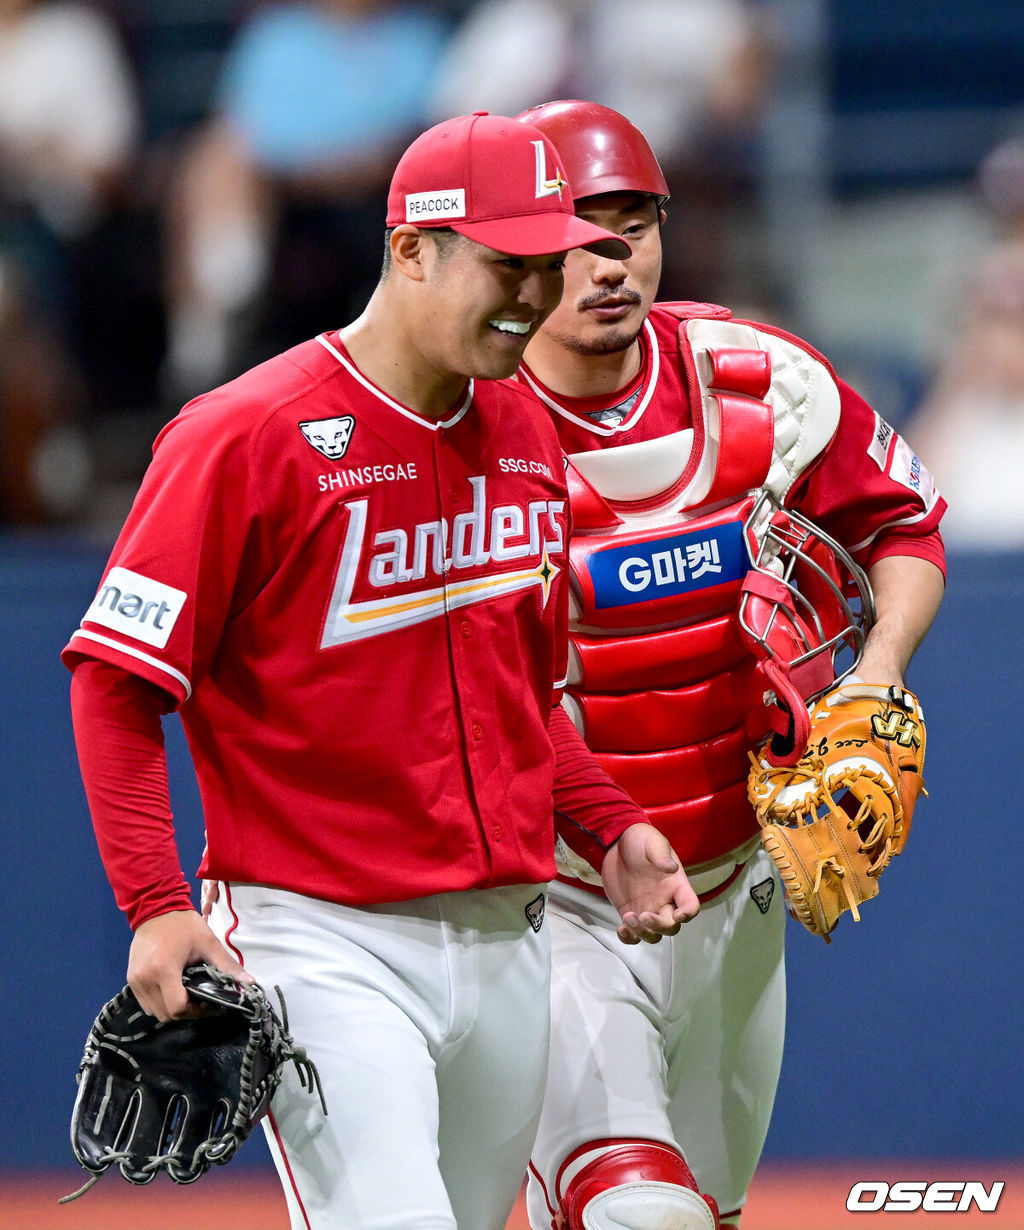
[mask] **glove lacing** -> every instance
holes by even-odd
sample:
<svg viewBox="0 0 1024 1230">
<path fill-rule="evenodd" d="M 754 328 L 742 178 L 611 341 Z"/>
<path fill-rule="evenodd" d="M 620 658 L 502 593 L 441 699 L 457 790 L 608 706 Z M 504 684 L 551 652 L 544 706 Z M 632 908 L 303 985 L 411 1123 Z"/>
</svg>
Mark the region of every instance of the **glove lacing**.
<svg viewBox="0 0 1024 1230">
<path fill-rule="evenodd" d="M 274 985 L 281 1011 L 280 1024 L 269 1014 L 263 1019 L 255 1003 L 247 1004 L 247 1014 L 250 1019 L 250 1044 L 243 1054 L 240 1071 L 239 1102 L 235 1118 L 245 1119 L 251 1107 L 259 1105 L 265 1096 L 269 1099 L 280 1082 L 280 1069 L 271 1069 L 258 1087 L 254 1078 L 256 1047 L 280 1054 L 282 1062 L 293 1061 L 302 1088 L 309 1093 L 316 1092 L 325 1116 L 328 1112 L 319 1071 L 302 1046 L 296 1044 L 289 1031 L 287 1007 L 281 987 Z M 201 1174 L 210 1162 L 223 1162 L 230 1159 L 240 1142 L 233 1121 L 226 1132 L 224 1122 L 216 1123 L 212 1130 L 217 1136 L 201 1142 L 192 1155 L 187 1169 Z M 85 1194 L 99 1181 L 110 1167 L 129 1161 L 133 1155 L 130 1149 L 109 1147 L 101 1154 L 99 1170 L 91 1175 L 79 1189 L 58 1199 L 58 1204 L 65 1204 Z M 182 1163 L 183 1156 L 171 1148 L 165 1153 L 151 1156 L 137 1169 L 150 1176 L 171 1163 Z M 107 1029 L 127 994 L 121 993 L 100 1015 L 94 1029 L 100 1031 Z"/>
<path fill-rule="evenodd" d="M 325 1117 L 328 1112 L 320 1076 L 316 1065 L 309 1057 L 304 1047 L 296 1045 L 290 1034 L 286 1001 L 280 986 L 274 985 L 281 1009 L 281 1027 L 276 1027 L 283 1058 L 294 1063 L 302 1088 L 309 1093 L 316 1092 Z M 247 1074 L 244 1064 L 242 1075 L 244 1092 L 246 1076 L 251 1081 L 252 1065 L 250 1061 Z"/>
</svg>

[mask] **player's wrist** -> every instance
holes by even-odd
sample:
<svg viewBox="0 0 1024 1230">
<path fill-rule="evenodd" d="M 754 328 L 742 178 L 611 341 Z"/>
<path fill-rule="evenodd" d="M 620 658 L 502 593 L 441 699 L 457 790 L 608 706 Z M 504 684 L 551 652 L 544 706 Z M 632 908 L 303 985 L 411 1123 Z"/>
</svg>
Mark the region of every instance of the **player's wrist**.
<svg viewBox="0 0 1024 1230">
<path fill-rule="evenodd" d="M 189 895 L 187 902 L 175 901 L 162 904 L 151 904 L 136 911 L 128 914 L 128 922 L 133 932 L 137 935 L 142 931 L 155 929 L 151 924 L 158 924 L 159 919 L 167 919 L 172 915 L 192 914 L 201 919 Z"/>
</svg>

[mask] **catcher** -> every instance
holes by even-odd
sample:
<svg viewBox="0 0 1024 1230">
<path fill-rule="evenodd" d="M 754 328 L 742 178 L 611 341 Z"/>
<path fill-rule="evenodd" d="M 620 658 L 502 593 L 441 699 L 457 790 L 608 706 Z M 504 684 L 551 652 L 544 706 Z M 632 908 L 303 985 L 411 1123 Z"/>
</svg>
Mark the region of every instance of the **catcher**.
<svg viewBox="0 0 1024 1230">
<path fill-rule="evenodd" d="M 852 723 L 859 705 L 825 703 L 837 687 L 848 693 L 852 673 L 880 690 L 875 757 L 865 757 L 854 816 L 843 807 L 851 788 L 825 779 L 853 849 L 848 873 L 838 839 L 811 850 L 805 880 L 834 916 L 877 888 L 877 874 L 904 839 L 919 779 L 911 762 L 924 748 L 918 711 L 903 689 L 905 671 L 943 596 L 944 557 L 939 526 L 945 503 L 918 455 L 810 344 L 770 323 L 738 319 L 724 305 L 656 301 L 670 186 L 646 137 L 621 114 L 587 100 L 562 99 L 533 107 L 520 118 L 549 135 L 560 153 L 580 216 L 629 238 L 632 255 L 623 261 L 570 253 L 561 302 L 528 346 L 517 376 L 553 420 L 566 457 L 572 508 L 570 674 L 564 705 L 607 772 L 630 792 L 676 851 L 702 904 L 699 915 L 661 945 L 616 949 L 603 941 L 611 913 L 595 876 L 563 850 L 549 900 L 553 960 L 552 1039 L 544 1108 L 531 1162 L 527 1202 L 534 1230 L 621 1226 L 737 1227 L 768 1128 L 783 1054 L 785 997 L 783 877 L 793 906 L 796 880 L 770 856 L 748 796 L 749 749 L 771 770 L 792 775 L 765 784 L 761 817 L 787 835 L 789 822 L 773 810 L 797 797 L 803 751 L 821 746 L 821 712 Z M 863 887 L 853 890 L 852 856 L 864 859 Z M 836 751 L 852 736 L 837 728 Z"/>
</svg>

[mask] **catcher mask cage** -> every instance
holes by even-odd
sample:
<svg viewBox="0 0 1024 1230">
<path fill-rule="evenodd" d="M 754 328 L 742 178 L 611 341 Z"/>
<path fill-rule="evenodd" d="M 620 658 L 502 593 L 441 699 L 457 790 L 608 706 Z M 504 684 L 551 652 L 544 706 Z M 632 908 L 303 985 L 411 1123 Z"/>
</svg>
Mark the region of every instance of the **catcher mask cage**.
<svg viewBox="0 0 1024 1230">
<path fill-rule="evenodd" d="M 768 759 L 775 764 L 790 764 L 799 759 L 810 731 L 808 706 L 857 669 L 867 635 L 875 620 L 873 596 L 866 573 L 839 543 L 799 512 L 783 507 L 772 492 L 765 490 L 756 501 L 744 525 L 745 543 L 751 567 L 743 586 L 738 616 L 741 629 L 760 665 L 773 731 L 767 750 Z"/>
</svg>

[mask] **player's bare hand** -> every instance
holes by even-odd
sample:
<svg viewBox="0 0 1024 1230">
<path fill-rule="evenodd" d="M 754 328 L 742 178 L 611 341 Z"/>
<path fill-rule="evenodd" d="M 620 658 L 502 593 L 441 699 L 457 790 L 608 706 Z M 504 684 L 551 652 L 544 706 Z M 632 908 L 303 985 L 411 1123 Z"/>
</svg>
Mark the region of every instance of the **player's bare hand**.
<svg viewBox="0 0 1024 1230">
<path fill-rule="evenodd" d="M 252 978 L 230 954 L 199 914 L 192 909 L 174 911 L 151 918 L 137 927 L 129 955 L 127 980 L 144 1011 L 161 1020 L 194 1018 L 203 1010 L 188 997 L 181 980 L 182 971 L 189 965 L 207 962 L 242 981 L 251 982 Z"/>
<path fill-rule="evenodd" d="M 609 851 L 601 868 L 606 895 L 619 912 L 622 924 L 617 930 L 618 938 L 625 944 L 656 943 L 665 935 L 673 935 L 699 912 L 699 902 L 671 845 L 661 832 L 649 824 L 636 824 L 627 829 Z"/>
</svg>

